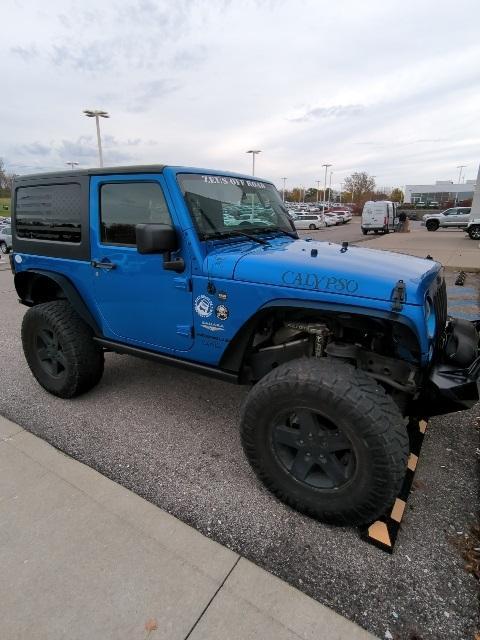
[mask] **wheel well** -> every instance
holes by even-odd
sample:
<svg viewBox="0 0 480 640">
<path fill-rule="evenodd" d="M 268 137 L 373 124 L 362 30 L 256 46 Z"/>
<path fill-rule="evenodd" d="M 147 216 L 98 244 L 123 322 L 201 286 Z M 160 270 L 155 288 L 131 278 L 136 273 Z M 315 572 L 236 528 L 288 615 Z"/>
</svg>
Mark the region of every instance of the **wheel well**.
<svg viewBox="0 0 480 640">
<path fill-rule="evenodd" d="M 70 280 L 66 277 L 60 274 L 46 271 L 34 270 L 21 272 L 16 274 L 14 280 L 16 290 L 21 302 L 27 306 L 33 306 L 44 303 L 63 299 L 67 300 L 78 314 L 92 329 L 97 336 L 101 336 L 102 334 L 98 324 L 78 291 Z"/>
<path fill-rule="evenodd" d="M 65 299 L 66 297 L 59 284 L 49 277 L 44 275 L 32 272 L 23 272 L 15 275 L 15 287 L 21 301 L 26 305 L 31 306 L 59 299 Z"/>
<path fill-rule="evenodd" d="M 405 362 L 415 368 L 421 358 L 421 351 L 417 338 L 411 328 L 403 322 L 370 315 L 339 311 L 288 307 L 276 307 L 262 310 L 245 324 L 229 344 L 219 365 L 225 369 L 240 372 L 241 379 L 246 382 L 256 381 L 267 372 L 269 367 L 273 368 L 279 364 L 297 357 L 325 355 L 359 361 L 379 361 L 384 368 L 384 359 L 392 360 L 392 368 L 398 374 L 398 368 L 394 362 Z M 355 345 L 355 350 L 344 351 L 342 356 L 342 348 Z"/>
</svg>

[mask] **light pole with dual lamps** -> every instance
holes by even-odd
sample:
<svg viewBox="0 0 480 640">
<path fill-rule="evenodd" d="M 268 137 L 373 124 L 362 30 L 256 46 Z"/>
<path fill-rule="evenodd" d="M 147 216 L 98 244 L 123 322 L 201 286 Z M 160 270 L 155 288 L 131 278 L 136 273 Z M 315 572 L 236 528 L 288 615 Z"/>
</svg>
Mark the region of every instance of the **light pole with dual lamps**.
<svg viewBox="0 0 480 640">
<path fill-rule="evenodd" d="M 287 177 L 282 177 L 283 183 L 283 202 L 285 202 L 285 198 L 286 184 Z"/>
<path fill-rule="evenodd" d="M 253 150 L 249 150 L 245 153 L 250 154 L 252 154 L 252 176 L 255 176 L 255 156 L 260 153 L 261 153 L 261 150 L 255 150 L 251 149 Z"/>
<path fill-rule="evenodd" d="M 324 189 L 324 196 L 323 201 L 324 199 L 324 206 L 326 203 L 326 197 L 327 179 L 327 171 L 329 167 L 334 166 L 331 164 L 322 164 L 322 167 L 325 167 Z"/>
<path fill-rule="evenodd" d="M 103 157 L 101 140 L 100 131 L 99 118 L 109 118 L 110 116 L 107 111 L 99 110 L 84 110 L 83 112 L 86 116 L 91 118 L 95 118 L 96 121 L 97 139 L 99 158 L 100 167 L 103 167 Z"/>
</svg>

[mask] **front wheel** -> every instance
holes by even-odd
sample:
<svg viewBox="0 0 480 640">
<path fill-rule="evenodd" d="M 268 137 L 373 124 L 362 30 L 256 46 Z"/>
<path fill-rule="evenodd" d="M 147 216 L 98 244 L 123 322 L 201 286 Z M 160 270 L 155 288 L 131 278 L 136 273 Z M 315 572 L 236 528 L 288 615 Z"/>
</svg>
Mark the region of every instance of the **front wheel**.
<svg viewBox="0 0 480 640">
<path fill-rule="evenodd" d="M 435 220 L 428 220 L 426 223 L 427 232 L 428 231 L 433 232 L 437 230 L 439 227 L 439 222 Z"/>
<path fill-rule="evenodd" d="M 349 365 L 326 359 L 302 358 L 279 366 L 260 380 L 247 397 L 242 414 L 241 433 L 243 448 L 250 463 L 260 480 L 283 501 L 294 508 L 325 522 L 344 525 L 356 525 L 370 522 L 386 512 L 397 496 L 404 478 L 409 450 L 407 433 L 398 407 L 381 386 L 365 373 Z"/>
<path fill-rule="evenodd" d="M 316 230 L 316 226 L 314 224 L 310 224 L 309 227 L 310 230 Z"/>
<path fill-rule="evenodd" d="M 475 240 L 479 240 L 480 238 L 480 225 L 472 225 L 468 230 L 468 234 L 471 239 Z"/>
<path fill-rule="evenodd" d="M 367 235 L 368 234 L 368 230 L 363 228 L 362 227 L 362 231 L 363 235 Z"/>
</svg>

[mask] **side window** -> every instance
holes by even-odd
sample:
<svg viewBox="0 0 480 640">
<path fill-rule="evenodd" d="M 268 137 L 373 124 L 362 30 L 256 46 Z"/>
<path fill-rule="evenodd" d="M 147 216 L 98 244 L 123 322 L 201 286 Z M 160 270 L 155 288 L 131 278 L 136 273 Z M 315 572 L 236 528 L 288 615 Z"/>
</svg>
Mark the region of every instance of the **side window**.
<svg viewBox="0 0 480 640">
<path fill-rule="evenodd" d="M 143 223 L 157 223 L 172 224 L 172 222 L 162 190 L 158 183 L 148 182 L 127 182 L 123 183 L 108 183 L 102 185 L 100 193 L 100 217 L 101 241 L 107 244 L 115 244 L 135 246 L 136 242 L 135 225 Z"/>
<path fill-rule="evenodd" d="M 60 241 L 72 243 L 81 243 L 81 189 L 79 183 L 69 183 L 69 184 L 41 186 L 19 187 L 16 191 L 16 206 L 15 210 L 16 224 L 16 233 L 18 238 L 26 238 L 47 241 Z"/>
<path fill-rule="evenodd" d="M 446 216 L 450 216 L 455 214 L 455 209 L 448 209 L 442 213 Z"/>
</svg>

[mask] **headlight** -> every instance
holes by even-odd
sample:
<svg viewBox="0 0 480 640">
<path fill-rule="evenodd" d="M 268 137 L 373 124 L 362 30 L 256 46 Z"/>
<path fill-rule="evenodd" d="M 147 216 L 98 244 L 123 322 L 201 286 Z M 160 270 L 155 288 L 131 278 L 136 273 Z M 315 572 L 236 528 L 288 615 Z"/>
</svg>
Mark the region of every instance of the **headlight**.
<svg viewBox="0 0 480 640">
<path fill-rule="evenodd" d="M 435 334 L 436 326 L 436 321 L 435 312 L 432 299 L 427 295 L 424 306 L 424 311 L 425 319 L 427 327 L 427 331 L 429 338 L 434 338 Z"/>
</svg>

